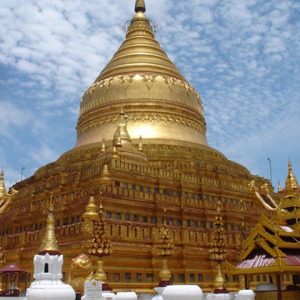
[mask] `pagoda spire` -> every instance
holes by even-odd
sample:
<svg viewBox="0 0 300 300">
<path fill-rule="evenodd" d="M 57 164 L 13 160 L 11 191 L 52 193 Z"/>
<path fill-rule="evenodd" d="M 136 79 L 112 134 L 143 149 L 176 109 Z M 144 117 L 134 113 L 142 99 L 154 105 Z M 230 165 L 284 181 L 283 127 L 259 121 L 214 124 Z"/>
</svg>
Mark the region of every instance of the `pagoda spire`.
<svg viewBox="0 0 300 300">
<path fill-rule="evenodd" d="M 3 169 L 0 173 L 0 199 L 4 197 L 4 195 L 5 197 L 7 193 L 4 181 L 4 172 Z"/>
<path fill-rule="evenodd" d="M 221 265 L 225 260 L 225 258 L 227 251 L 225 248 L 225 244 L 224 225 L 222 216 L 221 211 L 222 206 L 222 202 L 220 199 L 217 203 L 217 213 L 215 217 L 214 228 L 214 237 L 209 252 L 211 256 L 211 260 L 217 263 L 217 274 L 215 278 L 215 289 L 214 293 L 227 293 L 227 292 L 224 285 L 225 285 L 225 281 L 224 277 L 222 273 Z"/>
<path fill-rule="evenodd" d="M 135 12 L 143 12 L 143 14 L 146 10 L 145 1 L 143 0 L 136 0 L 135 8 Z"/>
<path fill-rule="evenodd" d="M 44 239 L 41 245 L 39 253 L 41 255 L 48 253 L 52 255 L 56 255 L 59 254 L 58 244 L 56 239 L 55 232 L 55 220 L 53 212 L 53 206 L 51 203 L 48 214 L 47 218 L 47 222 L 45 234 Z"/>
<path fill-rule="evenodd" d="M 88 251 L 89 254 L 98 258 L 97 265 L 97 269 L 92 278 L 101 282 L 102 282 L 102 289 L 105 290 L 110 290 L 110 289 L 107 283 L 107 276 L 103 269 L 104 259 L 105 256 L 109 256 L 112 252 L 110 240 L 106 236 L 105 228 L 107 224 L 103 218 L 103 206 L 101 201 L 100 205 L 99 216 L 99 220 L 93 221 L 94 225 L 93 232 L 93 237 L 91 241 L 90 247 Z"/>
<path fill-rule="evenodd" d="M 88 202 L 87 206 L 85 207 L 85 211 L 82 216 L 85 219 L 90 219 L 92 221 L 97 221 L 99 218 L 98 209 L 98 205 L 97 207 L 96 202 L 94 196 L 91 195 Z"/>
<path fill-rule="evenodd" d="M 294 174 L 292 165 L 290 159 L 288 162 L 288 174 L 286 180 L 285 191 L 287 192 L 291 192 L 299 187 L 297 179 L 295 175 Z"/>
<path fill-rule="evenodd" d="M 168 261 L 170 256 L 171 256 L 173 248 L 173 245 L 171 237 L 171 231 L 167 224 L 167 220 L 164 216 L 162 225 L 158 230 L 158 248 L 159 252 L 158 256 L 161 258 L 162 262 L 162 267 L 160 271 L 159 276 L 160 281 L 159 283 L 159 287 L 164 287 L 172 284 L 171 279 L 172 274 L 171 273 L 168 267 Z M 165 207 L 164 212 L 166 215 L 166 209 Z"/>
</svg>

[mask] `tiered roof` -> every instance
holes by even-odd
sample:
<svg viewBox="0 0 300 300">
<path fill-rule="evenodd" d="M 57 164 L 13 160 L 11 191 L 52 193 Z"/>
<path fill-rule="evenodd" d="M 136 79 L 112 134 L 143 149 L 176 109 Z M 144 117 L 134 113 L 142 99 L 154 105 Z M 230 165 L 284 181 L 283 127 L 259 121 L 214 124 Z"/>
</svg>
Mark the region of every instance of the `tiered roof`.
<svg viewBox="0 0 300 300">
<path fill-rule="evenodd" d="M 293 171 L 290 161 L 288 167 L 288 174 L 284 190 L 278 192 L 281 198 L 278 206 L 270 194 L 269 189 L 265 186 L 259 190 L 253 184 L 251 185 L 258 197 L 265 205 L 269 205 L 276 213 L 272 218 L 262 215 L 255 227 L 254 227 L 244 245 L 241 255 L 241 261 L 236 267 L 236 272 L 241 274 L 248 273 L 263 273 L 300 271 L 300 228 L 299 224 L 300 214 L 300 189 L 296 178 Z"/>
</svg>

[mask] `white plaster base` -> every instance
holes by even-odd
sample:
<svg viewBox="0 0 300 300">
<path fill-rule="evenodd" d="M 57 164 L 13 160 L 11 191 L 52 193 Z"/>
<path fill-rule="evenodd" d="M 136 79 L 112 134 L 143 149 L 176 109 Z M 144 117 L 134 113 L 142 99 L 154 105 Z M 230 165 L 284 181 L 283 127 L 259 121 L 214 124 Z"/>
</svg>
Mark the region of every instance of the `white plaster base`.
<svg viewBox="0 0 300 300">
<path fill-rule="evenodd" d="M 116 296 L 114 293 L 110 292 L 102 292 L 102 296 L 104 300 L 115 300 Z"/>
<path fill-rule="evenodd" d="M 39 281 L 34 281 L 31 285 L 29 289 L 28 287 L 26 294 L 27 300 L 75 300 L 76 294 L 75 296 L 75 292 L 71 286 L 67 284 L 62 283 L 60 280 L 41 280 Z"/>
<path fill-rule="evenodd" d="M 207 296 L 207 300 L 231 300 L 232 298 L 233 297 L 229 294 L 208 294 Z"/>
<path fill-rule="evenodd" d="M 118 292 L 116 295 L 116 296 L 115 300 L 137 300 L 137 294 L 134 292 Z"/>
<path fill-rule="evenodd" d="M 254 300 L 255 298 L 255 294 L 253 290 L 240 290 L 237 295 L 236 298 L 236 300 Z"/>
<path fill-rule="evenodd" d="M 1 295 L 0 299 L 3 300 L 27 300 L 27 298 L 25 297 L 2 297 Z"/>
<path fill-rule="evenodd" d="M 162 294 L 163 300 L 202 300 L 203 296 L 203 295 L 202 291 L 199 286 L 193 285 L 172 285 L 174 286 L 169 286 L 165 287 L 163 292 Z"/>
</svg>

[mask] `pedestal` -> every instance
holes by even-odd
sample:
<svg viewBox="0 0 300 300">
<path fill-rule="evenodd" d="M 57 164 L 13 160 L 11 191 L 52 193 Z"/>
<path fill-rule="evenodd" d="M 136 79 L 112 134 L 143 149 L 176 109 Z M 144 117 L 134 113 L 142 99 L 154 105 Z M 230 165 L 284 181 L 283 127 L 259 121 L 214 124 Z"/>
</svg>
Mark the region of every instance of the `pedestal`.
<svg viewBox="0 0 300 300">
<path fill-rule="evenodd" d="M 166 286 L 162 294 L 163 300 L 202 300 L 203 296 L 203 295 L 202 291 L 199 286 L 193 285 L 174 285 L 170 286 Z"/>
<path fill-rule="evenodd" d="M 115 300 L 137 300 L 137 294 L 133 292 L 118 292 L 115 298 Z"/>
<path fill-rule="evenodd" d="M 236 298 L 236 300 L 253 300 L 255 299 L 255 295 L 254 291 L 250 290 L 240 290 L 237 295 Z"/>
<path fill-rule="evenodd" d="M 207 296 L 207 300 L 231 300 L 231 295 L 227 293 L 219 293 L 217 294 L 208 294 Z"/>
<path fill-rule="evenodd" d="M 75 292 L 71 286 L 62 282 L 62 273 L 63 255 L 50 255 L 48 252 L 44 255 L 34 255 L 34 280 L 31 285 L 27 290 L 26 294 L 27 300 L 74 300 L 76 296 Z"/>
<path fill-rule="evenodd" d="M 33 282 L 30 288 L 28 288 L 26 294 L 27 300 L 62 300 L 74 300 L 76 296 L 74 291 L 72 287 L 59 281 L 49 280 L 45 280 L 43 281 Z"/>
<path fill-rule="evenodd" d="M 83 300 L 95 300 L 95 299 L 99 300 L 103 300 L 102 293 L 102 287 L 101 282 L 94 280 L 90 281 L 86 281 L 85 283 L 84 292 L 84 296 L 80 299 Z"/>
<path fill-rule="evenodd" d="M 102 294 L 102 296 L 104 300 L 115 300 L 116 296 L 114 293 L 110 292 L 107 292 L 105 290 Z"/>
</svg>

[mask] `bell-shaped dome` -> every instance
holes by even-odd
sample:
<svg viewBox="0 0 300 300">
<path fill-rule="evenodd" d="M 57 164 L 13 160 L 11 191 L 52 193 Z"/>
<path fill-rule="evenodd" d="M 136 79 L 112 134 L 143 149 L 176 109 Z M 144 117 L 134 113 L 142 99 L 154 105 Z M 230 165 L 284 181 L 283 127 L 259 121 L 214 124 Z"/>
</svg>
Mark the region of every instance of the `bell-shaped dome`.
<svg viewBox="0 0 300 300">
<path fill-rule="evenodd" d="M 155 39 L 153 29 L 145 13 L 144 1 L 136 0 L 136 14 L 132 19 L 127 31 L 126 38 L 111 60 L 82 98 L 77 129 L 78 136 L 77 146 L 99 142 L 104 138 L 109 141 L 113 139 L 114 134 L 121 108 L 128 114 L 128 131 L 132 139 L 135 140 L 142 136 L 145 143 L 160 140 L 190 142 L 200 144 L 206 144 L 206 127 L 202 105 L 200 97 L 196 90 L 186 81 L 174 64 L 163 50 Z"/>
</svg>

